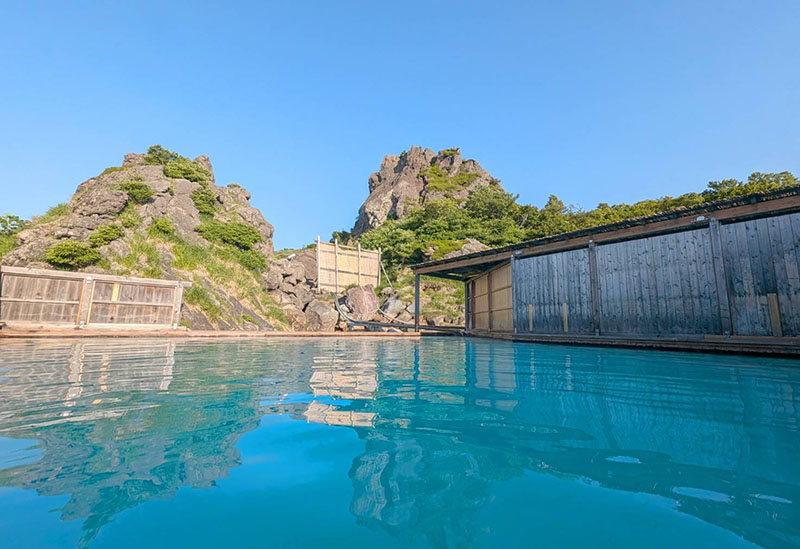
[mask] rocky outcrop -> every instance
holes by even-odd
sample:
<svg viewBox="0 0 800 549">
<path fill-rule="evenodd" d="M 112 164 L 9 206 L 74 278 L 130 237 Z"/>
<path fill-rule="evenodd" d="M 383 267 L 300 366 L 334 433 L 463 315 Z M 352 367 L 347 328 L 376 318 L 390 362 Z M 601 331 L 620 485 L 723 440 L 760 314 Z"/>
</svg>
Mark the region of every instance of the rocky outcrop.
<svg viewBox="0 0 800 549">
<path fill-rule="evenodd" d="M 402 219 L 412 209 L 428 199 L 446 195 L 456 198 L 465 198 L 476 186 L 500 184 L 474 160 L 462 158 L 460 149 L 447 149 L 437 153 L 430 149 L 413 146 L 399 156 L 391 155 L 384 157 L 380 170 L 369 177 L 369 195 L 359 210 L 358 218 L 352 232 L 356 236 L 379 226 L 389 219 Z"/>
<path fill-rule="evenodd" d="M 80 184 L 70 201 L 42 218 L 32 220 L 17 236 L 17 247 L 2 258 L 2 265 L 50 267 L 45 261 L 46 251 L 54 244 L 65 241 L 77 241 L 96 247 L 102 260 L 80 270 L 193 281 L 195 291 L 187 296 L 182 317 L 185 324 L 197 329 L 271 330 L 282 323 L 280 313 L 270 314 L 269 309 L 287 302 L 298 310 L 285 312 L 289 325 L 305 327 L 305 314 L 302 309 L 314 298 L 306 279 L 304 263 L 298 262 L 269 269 L 261 279 L 255 276 L 253 283 L 265 297 L 270 290 L 280 294 L 273 306 L 247 288 L 246 278 L 254 275 L 240 265 L 231 265 L 230 270 L 238 269 L 238 280 L 232 274 L 226 282 L 219 271 L 236 258 L 230 253 L 215 256 L 215 273 L 210 272 L 211 266 L 202 264 L 187 268 L 181 264 L 184 254 L 193 253 L 189 246 L 212 250 L 217 249 L 196 230 L 208 219 L 222 223 L 239 222 L 255 229 L 259 236 L 248 252 L 262 255 L 264 263 L 273 252 L 273 228 L 258 210 L 250 205 L 250 193 L 240 185 L 216 186 L 211 161 L 207 156 L 199 156 L 193 161 L 184 158 L 179 161 L 202 173 L 200 177 L 193 176 L 190 169 L 184 173 L 195 180 L 169 176 L 164 163 L 152 163 L 146 154 L 130 153 L 125 155 L 122 166 L 110 168 Z M 112 226 L 122 233 L 110 242 L 98 241 L 93 235 L 103 226 Z M 204 216 L 198 209 L 197 192 L 212 199 L 213 214 Z M 154 222 L 169 227 L 170 234 L 157 238 L 150 229 Z M 131 194 L 131 185 L 139 190 L 138 198 Z"/>
</svg>

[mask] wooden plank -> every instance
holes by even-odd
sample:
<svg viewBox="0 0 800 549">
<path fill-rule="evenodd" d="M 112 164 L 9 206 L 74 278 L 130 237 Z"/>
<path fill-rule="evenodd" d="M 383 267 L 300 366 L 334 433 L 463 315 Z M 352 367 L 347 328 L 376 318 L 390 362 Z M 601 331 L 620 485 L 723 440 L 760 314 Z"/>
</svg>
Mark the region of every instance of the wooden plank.
<svg viewBox="0 0 800 549">
<path fill-rule="evenodd" d="M 773 293 L 769 293 L 767 296 L 772 336 L 777 337 L 782 337 L 783 335 L 777 294 Z"/>
</svg>

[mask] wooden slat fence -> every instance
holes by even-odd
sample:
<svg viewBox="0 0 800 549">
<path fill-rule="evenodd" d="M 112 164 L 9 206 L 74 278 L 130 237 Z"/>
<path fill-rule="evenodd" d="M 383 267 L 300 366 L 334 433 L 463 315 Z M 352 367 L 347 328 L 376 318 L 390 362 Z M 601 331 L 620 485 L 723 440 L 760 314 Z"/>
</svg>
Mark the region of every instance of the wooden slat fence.
<svg viewBox="0 0 800 549">
<path fill-rule="evenodd" d="M 588 247 L 553 253 L 511 259 L 515 332 L 537 334 L 593 334 L 692 338 L 714 335 L 800 337 L 800 213 L 786 213 L 767 217 L 723 223 L 713 218 L 702 221 L 704 225 L 694 229 L 599 245 L 590 242 Z M 473 330 L 493 329 L 479 315 L 483 309 L 477 301 L 481 287 L 476 279 L 473 283 Z"/>
<path fill-rule="evenodd" d="M 179 324 L 183 289 L 192 284 L 186 282 L 116 276 L 103 274 L 56 271 L 0 266 L 0 320 L 10 325 L 42 325 L 62 327 L 88 326 L 97 327 L 121 327 L 142 326 L 162 328 L 167 327 L 176 328 Z"/>
<path fill-rule="evenodd" d="M 381 251 L 361 249 L 360 244 L 356 247 L 344 246 L 337 243 L 322 243 L 318 236 L 317 243 L 318 288 L 323 291 L 338 292 L 349 286 L 360 286 L 371 284 L 376 287 L 380 284 L 381 276 L 380 271 Z"/>
</svg>

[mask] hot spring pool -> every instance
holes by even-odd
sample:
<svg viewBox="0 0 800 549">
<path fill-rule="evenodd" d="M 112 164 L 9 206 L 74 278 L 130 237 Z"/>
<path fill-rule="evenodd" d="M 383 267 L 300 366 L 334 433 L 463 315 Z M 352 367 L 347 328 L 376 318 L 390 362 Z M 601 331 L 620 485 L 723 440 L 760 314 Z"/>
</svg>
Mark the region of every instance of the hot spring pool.
<svg viewBox="0 0 800 549">
<path fill-rule="evenodd" d="M 419 341 L 390 339 L 336 339 L 208 341 L 112 340 L 2 342 L 0 349 L 0 547 L 371 547 L 500 548 L 523 547 L 788 547 L 800 545 L 800 365 L 799 361 L 694 354 L 588 348 L 427 337 Z"/>
</svg>

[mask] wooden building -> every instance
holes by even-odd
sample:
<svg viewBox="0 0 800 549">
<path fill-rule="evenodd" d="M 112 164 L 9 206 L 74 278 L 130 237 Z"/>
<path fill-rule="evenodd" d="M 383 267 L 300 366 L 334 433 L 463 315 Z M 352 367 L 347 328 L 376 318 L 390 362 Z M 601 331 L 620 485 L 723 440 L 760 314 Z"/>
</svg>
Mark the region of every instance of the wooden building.
<svg viewBox="0 0 800 549">
<path fill-rule="evenodd" d="M 180 321 L 183 289 L 192 285 L 188 282 L 119 276 L 97 273 L 73 272 L 1 266 L 0 271 L 0 321 L 11 327 L 27 329 L 36 327 L 55 328 L 91 327 L 96 328 L 178 328 Z"/>
<path fill-rule="evenodd" d="M 418 288 L 420 274 L 465 281 L 468 334 L 523 340 L 742 351 L 800 354 L 800 187 L 793 187 L 525 242 L 449 259 L 428 262 L 414 266 Z"/>
</svg>

